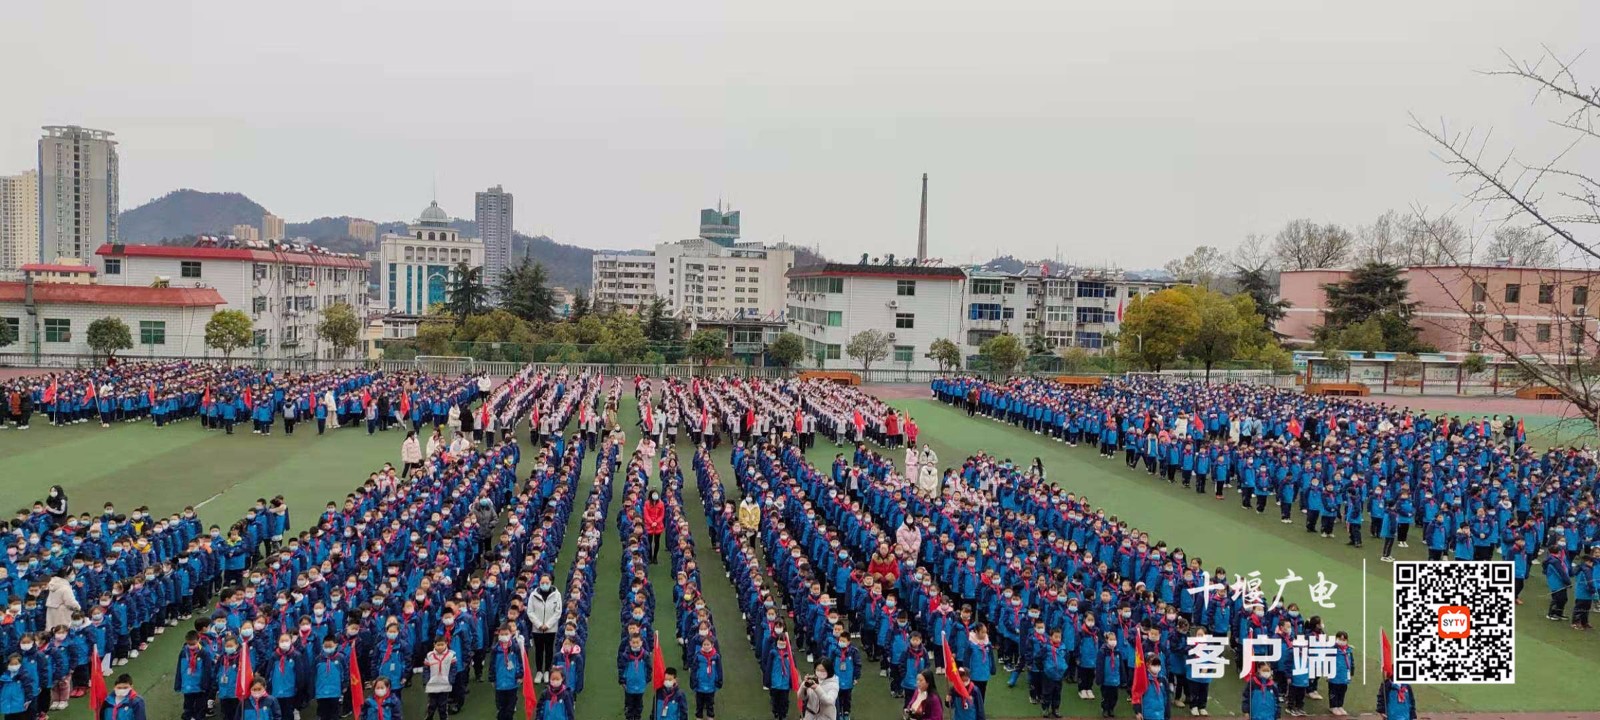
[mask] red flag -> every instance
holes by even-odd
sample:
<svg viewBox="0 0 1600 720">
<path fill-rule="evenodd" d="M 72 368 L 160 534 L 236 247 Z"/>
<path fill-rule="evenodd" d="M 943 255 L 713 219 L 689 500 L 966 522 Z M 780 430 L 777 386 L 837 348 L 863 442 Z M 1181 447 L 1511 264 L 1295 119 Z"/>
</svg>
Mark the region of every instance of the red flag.
<svg viewBox="0 0 1600 720">
<path fill-rule="evenodd" d="M 1299 423 L 1297 418 L 1291 418 L 1288 425 L 1288 432 L 1296 439 L 1300 438 L 1303 431 L 1301 426 Z"/>
<path fill-rule="evenodd" d="M 88 692 L 90 709 L 97 718 L 100 714 L 100 709 L 104 704 L 108 694 L 104 678 L 101 669 L 101 661 L 97 646 L 92 646 L 89 673 L 89 685 Z"/>
<path fill-rule="evenodd" d="M 156 388 L 153 383 L 149 386 L 148 393 L 148 398 L 153 405 L 156 401 Z"/>
<path fill-rule="evenodd" d="M 787 659 L 790 678 L 791 689 L 795 692 L 797 704 L 797 710 L 803 714 L 805 709 L 804 697 L 804 693 L 800 692 L 800 677 L 795 665 L 793 652 L 793 647 L 791 644 Z"/>
<path fill-rule="evenodd" d="M 1519 419 L 1517 423 L 1516 434 L 1516 439 L 1519 443 L 1525 441 L 1526 434 L 1523 420 Z"/>
<path fill-rule="evenodd" d="M 251 684 L 253 683 L 253 673 L 251 665 L 249 642 L 242 643 L 239 651 L 240 657 L 240 665 L 238 673 L 237 685 L 235 689 L 235 698 L 241 700 L 249 697 Z"/>
<path fill-rule="evenodd" d="M 1380 629 L 1381 643 L 1381 662 L 1382 672 L 1385 678 L 1393 678 L 1393 652 L 1390 640 L 1386 631 Z"/>
<path fill-rule="evenodd" d="M 583 426 L 587 422 L 588 402 L 589 401 L 585 400 L 580 402 L 579 407 L 579 415 L 578 420 L 580 430 Z"/>
<path fill-rule="evenodd" d="M 245 407 L 253 409 L 253 404 L 251 391 L 250 387 L 246 387 L 243 392 L 242 396 Z"/>
<path fill-rule="evenodd" d="M 527 720 L 532 720 L 535 716 L 538 702 L 537 693 L 530 664 L 527 659 L 525 644 L 519 644 L 519 650 L 521 655 L 522 673 L 522 691 Z"/>
<path fill-rule="evenodd" d="M 96 385 L 92 380 L 87 384 L 87 388 L 85 392 L 84 398 L 85 402 L 95 399 L 96 395 Z M 1519 422 L 1519 428 L 1520 426 L 1520 420 Z"/>
<path fill-rule="evenodd" d="M 643 419 L 644 419 L 646 431 L 654 431 L 653 414 L 653 408 L 651 404 L 647 402 L 644 407 Z"/>
<path fill-rule="evenodd" d="M 1143 637 L 1142 632 L 1135 632 L 1135 661 L 1131 689 L 1131 701 L 1136 705 L 1140 703 L 1148 687 L 1148 674 L 1145 667 L 1143 648 Z"/>
<path fill-rule="evenodd" d="M 402 393 L 400 404 L 401 415 L 409 416 L 411 407 L 410 394 L 408 393 Z"/>
<path fill-rule="evenodd" d="M 1116 319 L 1118 323 L 1122 322 L 1124 314 L 1124 309 L 1123 300 L 1119 298 L 1119 302 L 1118 307 L 1116 313 Z"/>
<path fill-rule="evenodd" d="M 352 707 L 355 713 L 361 714 L 364 703 L 363 683 L 357 658 L 355 652 L 351 652 L 348 657 L 350 690 Z"/>
<path fill-rule="evenodd" d="M 361 399 L 363 409 L 370 405 L 371 401 L 371 394 L 369 390 L 363 388 Z"/>
<path fill-rule="evenodd" d="M 659 632 L 653 634 L 652 665 L 652 685 L 658 692 L 664 685 L 666 668 L 659 639 Z"/>
<path fill-rule="evenodd" d="M 486 401 L 481 407 L 479 415 L 479 424 L 478 428 L 481 430 L 488 425 L 489 417 L 489 407 Z"/>
<path fill-rule="evenodd" d="M 204 391 L 202 399 L 202 404 L 207 405 L 211 404 L 212 400 L 211 386 L 207 386 Z"/>
<path fill-rule="evenodd" d="M 942 642 L 942 655 L 945 660 L 945 674 L 952 687 L 953 692 L 963 700 L 970 701 L 971 697 L 970 689 L 965 682 L 960 679 L 957 665 L 949 646 L 948 636 Z"/>
<path fill-rule="evenodd" d="M 58 379 L 52 378 L 51 384 L 47 389 L 43 397 L 43 402 L 47 403 L 54 402 L 56 398 L 58 390 Z"/>
</svg>

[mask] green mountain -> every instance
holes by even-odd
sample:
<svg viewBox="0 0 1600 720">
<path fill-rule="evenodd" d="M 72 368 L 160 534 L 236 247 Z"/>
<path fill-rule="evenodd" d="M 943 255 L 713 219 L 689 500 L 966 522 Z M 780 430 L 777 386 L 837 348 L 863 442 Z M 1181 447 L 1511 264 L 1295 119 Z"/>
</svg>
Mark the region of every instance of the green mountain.
<svg viewBox="0 0 1600 720">
<path fill-rule="evenodd" d="M 179 189 L 133 209 L 122 212 L 119 217 L 119 234 L 122 242 L 130 244 L 156 244 L 163 240 L 203 234 L 230 234 L 234 224 L 248 224 L 259 228 L 266 209 L 242 194 L 205 192 L 191 189 Z"/>
</svg>

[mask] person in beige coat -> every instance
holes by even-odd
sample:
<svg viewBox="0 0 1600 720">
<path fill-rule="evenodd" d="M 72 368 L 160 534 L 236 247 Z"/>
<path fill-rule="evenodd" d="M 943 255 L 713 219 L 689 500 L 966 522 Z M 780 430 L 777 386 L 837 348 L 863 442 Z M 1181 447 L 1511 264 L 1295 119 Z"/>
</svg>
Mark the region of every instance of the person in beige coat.
<svg viewBox="0 0 1600 720">
<path fill-rule="evenodd" d="M 82 610 L 68 576 L 69 570 L 62 570 L 49 580 L 47 587 L 48 594 L 46 600 L 46 629 L 53 629 L 59 626 L 71 626 L 72 614 Z"/>
<path fill-rule="evenodd" d="M 801 720 L 837 720 L 837 709 L 836 705 L 839 692 L 838 679 L 834 676 L 831 661 L 823 660 L 816 664 L 814 675 L 803 680 L 801 690 L 804 709 Z"/>
</svg>

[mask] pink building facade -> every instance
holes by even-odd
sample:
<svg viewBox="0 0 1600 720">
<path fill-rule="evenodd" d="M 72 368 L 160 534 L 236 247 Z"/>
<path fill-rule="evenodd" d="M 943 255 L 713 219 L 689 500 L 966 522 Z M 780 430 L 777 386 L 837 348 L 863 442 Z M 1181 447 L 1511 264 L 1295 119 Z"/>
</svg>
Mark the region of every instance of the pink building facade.
<svg viewBox="0 0 1600 720">
<path fill-rule="evenodd" d="M 1421 341 L 1449 353 L 1538 355 L 1549 360 L 1591 356 L 1600 348 L 1596 342 L 1597 327 L 1595 315 L 1600 308 L 1600 272 L 1589 270 L 1486 266 L 1414 266 L 1402 270 L 1411 298 L 1416 304 L 1413 324 L 1419 328 Z M 1327 302 L 1322 285 L 1344 281 L 1349 270 L 1307 270 L 1281 272 L 1279 296 L 1293 304 L 1275 328 L 1291 343 L 1310 344 L 1315 328 L 1322 324 Z"/>
</svg>

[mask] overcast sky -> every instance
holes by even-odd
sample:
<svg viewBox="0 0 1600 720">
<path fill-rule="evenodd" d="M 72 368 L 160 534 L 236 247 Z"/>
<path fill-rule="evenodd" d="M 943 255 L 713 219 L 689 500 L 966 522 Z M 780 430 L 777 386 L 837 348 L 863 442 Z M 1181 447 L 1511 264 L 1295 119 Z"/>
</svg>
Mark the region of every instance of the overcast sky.
<svg viewBox="0 0 1600 720">
<path fill-rule="evenodd" d="M 474 191 L 499 183 L 516 195 L 516 229 L 596 248 L 634 248 L 694 235 L 698 210 L 724 200 L 743 212 L 745 238 L 815 244 L 834 258 L 915 250 L 919 174 L 931 175 L 930 254 L 962 262 L 1001 253 L 1140 268 L 1156 266 L 1201 244 L 1233 247 L 1246 232 L 1270 233 L 1291 217 L 1361 223 L 1389 207 L 1448 208 L 1460 196 L 1407 115 L 1487 126 L 1518 147 L 1551 141 L 1525 87 L 1474 72 L 1501 65 L 1500 51 L 1531 58 L 1545 45 L 1566 56 L 1581 51 L 1600 26 L 1600 3 L 1571 0 L 1540 2 L 1049 2 L 894 1 L 729 2 L 330 1 L 220 2 L 8 1 L 0 53 L 5 89 L 0 122 L 0 174 L 33 167 L 40 125 L 77 124 L 112 130 L 120 141 L 124 210 L 176 188 L 242 192 L 289 220 L 347 214 L 383 220 L 415 217 L 435 187 L 444 209 L 470 219 Z"/>
</svg>

